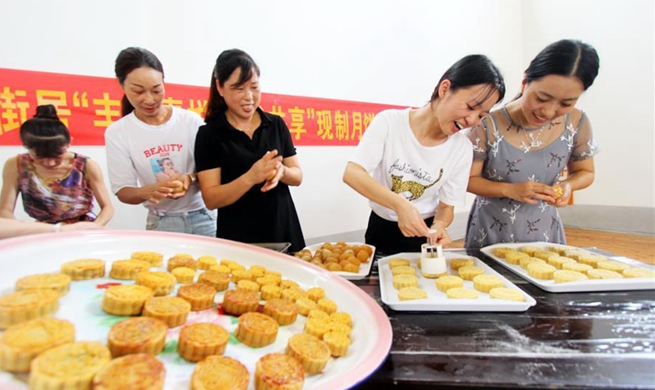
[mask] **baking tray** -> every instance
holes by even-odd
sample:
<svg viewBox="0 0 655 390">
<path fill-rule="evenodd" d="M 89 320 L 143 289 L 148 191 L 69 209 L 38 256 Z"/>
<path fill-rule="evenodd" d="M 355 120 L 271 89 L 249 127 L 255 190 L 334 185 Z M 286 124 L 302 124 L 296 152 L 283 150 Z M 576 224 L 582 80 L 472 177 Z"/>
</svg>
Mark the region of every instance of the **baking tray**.
<svg viewBox="0 0 655 390">
<path fill-rule="evenodd" d="M 382 302 L 394 310 L 399 311 L 427 311 L 476 312 L 522 312 L 536 304 L 535 299 L 519 288 L 489 266 L 476 257 L 455 253 L 443 252 L 446 258 L 448 274 L 457 275 L 457 272 L 450 269 L 450 260 L 456 258 L 472 258 L 475 265 L 483 269 L 485 274 L 494 275 L 503 281 L 503 287 L 514 289 L 519 291 L 524 295 L 525 301 L 521 302 L 517 301 L 494 299 L 490 298 L 489 294 L 478 291 L 479 299 L 449 299 L 445 293 L 438 290 L 435 284 L 435 279 L 431 279 L 421 276 L 420 271 L 416 265 L 422 253 L 411 253 L 400 253 L 378 259 L 378 269 Z M 392 258 L 403 258 L 409 260 L 412 267 L 417 269 L 416 275 L 419 279 L 419 287 L 427 292 L 428 297 L 424 299 L 403 301 L 399 301 L 397 292 L 392 283 L 392 275 L 388 263 Z M 473 282 L 465 280 L 463 287 L 473 289 Z"/>
<path fill-rule="evenodd" d="M 526 270 L 517 265 L 509 264 L 503 259 L 494 255 L 493 250 L 499 247 L 507 247 L 516 249 L 526 246 L 534 246 L 546 249 L 548 247 L 562 247 L 572 249 L 579 249 L 594 254 L 594 252 L 568 245 L 557 244 L 545 242 L 526 242 L 524 243 L 503 243 L 491 245 L 480 249 L 482 253 L 499 264 L 546 291 L 555 293 L 568 292 L 620 291 L 631 290 L 642 290 L 655 289 L 655 278 L 633 278 L 611 279 L 590 279 L 579 281 L 563 283 L 555 283 L 554 280 L 547 280 L 537 279 L 530 276 Z M 606 256 L 608 259 L 618 261 L 629 265 L 636 268 L 642 268 L 655 271 L 655 267 L 635 260 L 620 256 Z"/>
</svg>

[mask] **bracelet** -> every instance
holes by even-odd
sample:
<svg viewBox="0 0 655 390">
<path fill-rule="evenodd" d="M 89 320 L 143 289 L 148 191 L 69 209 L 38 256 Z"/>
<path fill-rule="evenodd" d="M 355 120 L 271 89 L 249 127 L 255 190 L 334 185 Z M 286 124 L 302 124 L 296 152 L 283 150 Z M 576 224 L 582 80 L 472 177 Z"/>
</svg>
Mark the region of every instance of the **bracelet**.
<svg viewBox="0 0 655 390">
<path fill-rule="evenodd" d="M 54 227 L 54 233 L 56 233 L 60 232 L 60 231 L 62 224 L 60 221 L 59 223 L 55 224 Z"/>
<path fill-rule="evenodd" d="M 188 175 L 190 179 L 190 183 L 194 183 L 197 179 L 196 175 L 191 173 L 187 173 L 186 175 Z"/>
</svg>

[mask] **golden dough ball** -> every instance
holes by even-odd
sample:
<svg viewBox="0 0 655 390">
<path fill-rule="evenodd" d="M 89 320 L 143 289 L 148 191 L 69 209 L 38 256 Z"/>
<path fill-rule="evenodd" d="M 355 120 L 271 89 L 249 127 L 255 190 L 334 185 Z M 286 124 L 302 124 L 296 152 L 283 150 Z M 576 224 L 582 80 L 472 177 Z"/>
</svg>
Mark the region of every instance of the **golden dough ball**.
<svg viewBox="0 0 655 390">
<path fill-rule="evenodd" d="M 346 261 L 352 264 L 353 264 L 359 268 L 361 264 L 361 262 L 357 257 L 351 256 Z"/>
<path fill-rule="evenodd" d="M 330 257 L 323 262 L 327 264 L 332 263 L 339 263 L 339 259 L 336 257 Z"/>
<path fill-rule="evenodd" d="M 342 268 L 340 264 L 336 263 L 330 263 L 326 265 L 328 270 L 333 271 L 342 271 Z"/>
<path fill-rule="evenodd" d="M 368 252 L 362 249 L 360 249 L 357 253 L 356 257 L 362 262 L 367 262 L 369 257 L 369 256 Z"/>
</svg>

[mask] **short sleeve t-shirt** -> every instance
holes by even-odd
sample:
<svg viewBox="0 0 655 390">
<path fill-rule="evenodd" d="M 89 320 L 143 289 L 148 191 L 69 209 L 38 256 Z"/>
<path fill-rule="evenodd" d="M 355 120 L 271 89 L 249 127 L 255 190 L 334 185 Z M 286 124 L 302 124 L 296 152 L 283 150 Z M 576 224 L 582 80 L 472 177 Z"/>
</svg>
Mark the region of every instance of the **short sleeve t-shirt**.
<svg viewBox="0 0 655 390">
<path fill-rule="evenodd" d="M 466 190 L 472 162 L 472 144 L 463 134 L 457 133 L 451 136 L 442 144 L 435 146 L 424 146 L 419 143 L 410 126 L 409 115 L 410 109 L 398 110 L 393 109 L 380 112 L 373 120 L 364 134 L 351 161 L 360 165 L 378 182 L 387 188 L 411 201 L 425 219 L 433 216 L 439 202 L 454 206 L 464 206 L 466 201 Z M 371 201 L 370 205 L 373 211 L 382 218 L 392 221 L 397 221 L 397 214 L 392 210 Z"/>
<path fill-rule="evenodd" d="M 138 187 L 162 181 L 172 180 L 184 174 L 195 172 L 194 148 L 197 131 L 204 123 L 199 115 L 191 111 L 174 107 L 169 121 L 161 125 L 149 125 L 139 120 L 133 112 L 110 125 L 105 132 L 108 170 L 112 193 L 116 193 L 125 187 Z M 159 204 L 145 202 L 144 207 L 162 212 L 184 212 L 198 210 L 205 207 L 199 189 L 198 183 L 193 183 L 184 197 L 177 199 L 162 199 Z"/>
</svg>

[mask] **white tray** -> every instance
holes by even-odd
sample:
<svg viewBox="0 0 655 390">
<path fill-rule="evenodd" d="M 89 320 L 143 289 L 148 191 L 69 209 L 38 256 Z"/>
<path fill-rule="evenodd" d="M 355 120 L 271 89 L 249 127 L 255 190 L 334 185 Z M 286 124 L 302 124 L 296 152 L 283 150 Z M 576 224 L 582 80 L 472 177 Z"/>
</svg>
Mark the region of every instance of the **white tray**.
<svg viewBox="0 0 655 390">
<path fill-rule="evenodd" d="M 346 242 L 347 245 L 352 246 L 360 246 L 365 245 L 373 249 L 372 253 L 367 262 L 360 265 L 359 272 L 357 273 L 338 271 L 329 271 L 346 279 L 351 280 L 359 280 L 363 279 L 369 275 L 372 266 L 376 248 L 374 246 L 363 243 L 357 242 Z M 320 249 L 325 242 L 320 243 L 316 244 L 302 248 L 310 250 L 313 256 L 316 250 Z"/>
<path fill-rule="evenodd" d="M 498 263 L 544 290 L 550 292 L 578 292 L 611 291 L 640 290 L 655 289 L 655 279 L 651 278 L 596 279 L 590 279 L 579 281 L 564 283 L 555 283 L 554 280 L 547 280 L 537 279 L 530 276 L 526 270 L 517 265 L 509 264 L 505 260 L 494 255 L 493 250 L 498 247 L 520 248 L 525 246 L 548 247 L 562 247 L 574 249 L 579 249 L 569 245 L 564 245 L 545 242 L 527 242 L 523 243 L 501 243 L 481 248 L 481 252 Z M 655 272 L 655 267 L 629 258 L 618 256 L 608 256 L 609 259 L 625 263 L 636 268 L 644 268 Z"/>
<path fill-rule="evenodd" d="M 82 258 L 98 258 L 106 260 L 108 272 L 111 261 L 126 258 L 134 251 L 156 251 L 164 254 L 165 260 L 178 253 L 188 253 L 195 257 L 207 255 L 234 260 L 246 266 L 257 264 L 282 273 L 283 278 L 296 281 L 304 288 L 320 285 L 326 292 L 326 296 L 335 301 L 339 310 L 350 313 L 354 324 L 351 337 L 352 342 L 346 356 L 330 360 L 321 375 L 306 375 L 304 388 L 329 390 L 350 388 L 372 374 L 385 359 L 391 347 L 392 331 L 388 317 L 377 302 L 353 284 L 327 271 L 296 258 L 254 246 L 221 239 L 173 233 L 116 230 L 75 232 L 44 234 L 14 239 L 0 240 L 0 296 L 12 292 L 17 278 L 35 273 L 58 272 L 62 262 Z M 107 314 L 100 309 L 104 290 L 101 285 L 108 282 L 128 284 L 133 282 L 103 278 L 72 282 L 70 292 L 60 299 L 60 308 L 54 316 L 72 321 L 76 328 L 76 340 L 106 343 L 108 331 L 113 324 L 126 318 Z M 228 344 L 225 355 L 238 359 L 249 369 L 251 381 L 249 389 L 254 389 L 255 363 L 259 357 L 272 352 L 283 353 L 289 336 L 303 331 L 305 317 L 299 315 L 295 323 L 280 327 L 276 341 L 269 346 L 253 349 L 235 341 Z M 195 364 L 188 362 L 180 357 L 175 348 L 181 327 L 169 329 L 166 339 L 166 349 L 156 357 L 166 364 L 165 390 L 187 390 Z M 216 308 L 190 313 L 187 323 L 209 322 L 224 326 L 232 335 L 237 325 L 236 317 L 219 314 Z M 27 374 L 14 375 L 0 370 L 0 389 L 22 390 L 27 388 Z M 223 292 L 216 295 L 215 302 L 222 302 Z M 156 267 L 162 271 L 166 267 Z"/>
<path fill-rule="evenodd" d="M 477 258 L 461 254 L 444 252 L 447 262 L 448 274 L 457 275 L 450 267 L 450 260 L 454 258 L 472 258 L 475 265 L 483 269 L 485 274 L 494 275 L 501 279 L 505 287 L 520 291 L 525 297 L 525 302 L 495 299 L 490 298 L 488 294 L 478 291 L 479 299 L 451 299 L 436 288 L 435 279 L 431 279 L 421 276 L 420 271 L 417 266 L 418 259 L 421 257 L 421 253 L 400 253 L 382 258 L 378 260 L 378 268 L 382 303 L 397 311 L 443 311 L 492 312 L 521 312 L 536 304 L 535 300 L 493 269 Z M 402 258 L 410 260 L 411 266 L 416 268 L 419 279 L 419 287 L 427 292 L 428 297 L 424 299 L 403 301 L 399 301 L 397 292 L 392 283 L 392 274 L 388 265 L 390 258 Z M 465 280 L 463 287 L 473 289 L 473 282 Z"/>
</svg>

